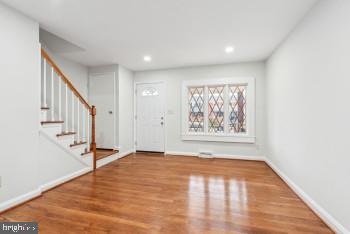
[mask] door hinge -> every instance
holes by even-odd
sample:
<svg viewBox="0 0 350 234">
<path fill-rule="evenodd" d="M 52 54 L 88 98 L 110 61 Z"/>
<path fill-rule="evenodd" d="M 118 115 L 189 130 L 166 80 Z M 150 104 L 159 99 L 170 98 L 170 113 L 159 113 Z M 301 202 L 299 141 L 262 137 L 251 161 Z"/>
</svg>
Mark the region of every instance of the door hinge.
<svg viewBox="0 0 350 234">
<path fill-rule="evenodd" d="M 137 141 L 135 141 L 135 147 L 137 145 Z"/>
</svg>

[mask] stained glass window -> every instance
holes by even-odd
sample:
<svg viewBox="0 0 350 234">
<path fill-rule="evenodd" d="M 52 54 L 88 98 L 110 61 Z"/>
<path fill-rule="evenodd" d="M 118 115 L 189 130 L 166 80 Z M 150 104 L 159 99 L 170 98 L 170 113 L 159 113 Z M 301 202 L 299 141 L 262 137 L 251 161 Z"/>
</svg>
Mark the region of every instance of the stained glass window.
<svg viewBox="0 0 350 234">
<path fill-rule="evenodd" d="M 224 96 L 223 98 L 224 92 L 224 86 L 214 86 L 212 87 L 208 87 L 208 131 L 211 132 L 220 133 L 224 132 Z"/>
<path fill-rule="evenodd" d="M 247 128 L 246 123 L 246 86 L 232 85 L 233 86 L 229 86 L 229 133 L 245 133 Z"/>
<path fill-rule="evenodd" d="M 188 120 L 189 128 L 189 132 L 204 132 L 204 87 L 189 87 L 188 89 L 189 105 L 189 116 Z"/>
</svg>

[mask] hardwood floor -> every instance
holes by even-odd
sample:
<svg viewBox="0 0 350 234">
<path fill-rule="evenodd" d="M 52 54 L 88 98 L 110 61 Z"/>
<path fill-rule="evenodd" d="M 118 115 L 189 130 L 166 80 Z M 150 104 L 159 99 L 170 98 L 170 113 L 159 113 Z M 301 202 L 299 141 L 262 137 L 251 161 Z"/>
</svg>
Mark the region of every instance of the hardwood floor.
<svg viewBox="0 0 350 234">
<path fill-rule="evenodd" d="M 156 154 L 134 154 L 99 169 L 94 173 L 87 174 L 47 192 L 41 197 L 0 215 L 0 220 L 19 221 L 38 221 L 40 233 L 222 233 L 333 233 L 286 185 L 264 162 L 216 159 L 201 159 L 193 157 L 168 156 L 164 157 Z"/>
<path fill-rule="evenodd" d="M 97 160 L 102 159 L 118 152 L 119 151 L 114 150 L 110 149 L 112 150 L 106 149 L 96 149 L 96 156 Z"/>
</svg>

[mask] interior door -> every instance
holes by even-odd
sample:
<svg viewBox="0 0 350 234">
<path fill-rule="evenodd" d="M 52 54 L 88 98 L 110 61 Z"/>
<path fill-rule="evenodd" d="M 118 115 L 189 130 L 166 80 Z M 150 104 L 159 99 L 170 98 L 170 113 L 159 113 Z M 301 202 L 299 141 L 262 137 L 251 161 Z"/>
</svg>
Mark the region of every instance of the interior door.
<svg viewBox="0 0 350 234">
<path fill-rule="evenodd" d="M 137 89 L 136 96 L 137 94 L 136 111 L 136 127 L 137 125 L 136 133 L 137 135 L 136 150 L 143 151 L 164 152 L 165 135 L 164 128 L 165 124 L 164 119 L 164 83 L 146 83 L 144 84 L 137 84 L 136 89 Z"/>
<path fill-rule="evenodd" d="M 115 88 L 114 77 L 114 73 L 106 73 L 108 74 L 94 75 L 89 76 L 89 101 L 91 104 L 96 106 L 96 112 L 96 142 L 97 148 L 110 149 L 114 149 L 114 138 L 115 134 L 114 132 L 115 128 L 114 126 L 115 112 L 114 114 L 115 101 L 114 92 Z"/>
</svg>

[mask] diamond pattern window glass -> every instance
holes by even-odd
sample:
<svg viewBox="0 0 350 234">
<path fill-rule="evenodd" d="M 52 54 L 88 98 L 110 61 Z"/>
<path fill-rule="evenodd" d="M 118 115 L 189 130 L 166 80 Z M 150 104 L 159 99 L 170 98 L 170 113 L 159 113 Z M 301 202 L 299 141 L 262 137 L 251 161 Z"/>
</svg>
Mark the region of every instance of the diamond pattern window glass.
<svg viewBox="0 0 350 234">
<path fill-rule="evenodd" d="M 159 94 L 159 93 L 155 88 L 151 87 L 148 88 L 142 91 L 142 96 L 158 96 Z"/>
<path fill-rule="evenodd" d="M 213 87 L 208 87 L 208 132 L 213 133 L 223 133 L 224 131 L 224 96 L 223 98 L 224 92 L 224 86 L 211 86 Z"/>
<path fill-rule="evenodd" d="M 204 132 L 204 87 L 189 87 L 188 89 L 189 105 L 189 116 L 188 120 L 189 128 L 189 132 Z"/>
<path fill-rule="evenodd" d="M 182 82 L 181 129 L 181 138 L 185 141 L 231 142 L 254 143 L 256 139 L 255 134 L 255 77 L 227 77 L 202 80 L 186 80 Z"/>
<path fill-rule="evenodd" d="M 230 85 L 229 88 L 229 133 L 246 133 L 247 128 L 246 117 L 246 96 L 246 86 L 236 85 Z"/>
</svg>

